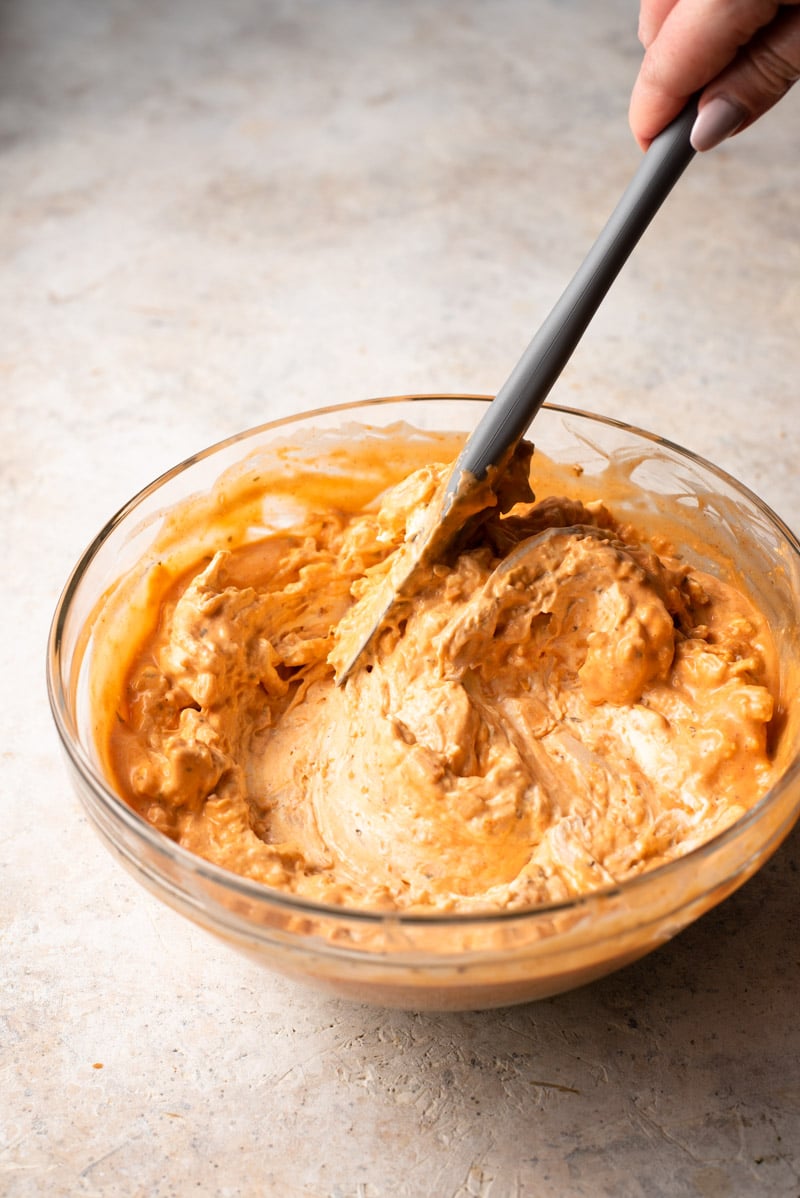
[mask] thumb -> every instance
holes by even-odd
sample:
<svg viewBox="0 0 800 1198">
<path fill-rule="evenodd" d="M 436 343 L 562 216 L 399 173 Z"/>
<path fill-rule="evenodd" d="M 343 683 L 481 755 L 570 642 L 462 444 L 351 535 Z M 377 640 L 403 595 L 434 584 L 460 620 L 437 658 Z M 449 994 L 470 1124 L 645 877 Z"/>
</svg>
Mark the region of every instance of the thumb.
<svg viewBox="0 0 800 1198">
<path fill-rule="evenodd" d="M 709 85 L 700 98 L 698 116 L 691 132 L 691 143 L 697 151 L 706 151 L 753 123 L 781 99 L 800 76 L 800 5 L 783 6 L 773 21 L 761 31 Z"/>
</svg>

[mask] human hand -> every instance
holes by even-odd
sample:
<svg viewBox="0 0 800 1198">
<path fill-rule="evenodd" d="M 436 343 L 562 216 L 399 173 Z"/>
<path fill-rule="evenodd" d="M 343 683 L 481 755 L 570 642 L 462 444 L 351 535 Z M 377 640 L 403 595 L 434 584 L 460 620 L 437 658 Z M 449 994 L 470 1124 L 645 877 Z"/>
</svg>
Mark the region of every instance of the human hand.
<svg viewBox="0 0 800 1198">
<path fill-rule="evenodd" d="M 631 97 L 629 116 L 631 129 L 643 149 L 678 114 L 692 95 L 699 92 L 699 112 L 690 137 L 695 150 L 709 150 L 726 138 L 747 127 L 774 105 L 800 76 L 800 0 L 779 4 L 771 0 L 641 0 L 639 37 L 646 51 Z"/>
</svg>

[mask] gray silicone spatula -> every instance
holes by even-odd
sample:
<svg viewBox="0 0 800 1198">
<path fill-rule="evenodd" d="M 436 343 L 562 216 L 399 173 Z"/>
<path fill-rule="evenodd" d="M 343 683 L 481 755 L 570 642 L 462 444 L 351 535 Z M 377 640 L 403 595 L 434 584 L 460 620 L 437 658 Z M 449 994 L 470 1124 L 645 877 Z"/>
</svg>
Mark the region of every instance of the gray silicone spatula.
<svg viewBox="0 0 800 1198">
<path fill-rule="evenodd" d="M 697 103 L 693 99 L 678 117 L 649 145 L 635 174 L 590 251 L 465 444 L 448 479 L 442 495 L 413 541 L 407 542 L 405 553 L 385 580 L 385 587 L 371 597 L 364 611 L 363 631 L 348 644 L 336 673 L 337 683 L 342 683 L 371 644 L 397 599 L 413 590 L 415 571 L 441 556 L 470 515 L 482 506 L 477 496 L 504 469 L 536 413 L 557 380 L 615 278 L 695 152 L 690 143 L 690 133 L 697 114 Z"/>
</svg>

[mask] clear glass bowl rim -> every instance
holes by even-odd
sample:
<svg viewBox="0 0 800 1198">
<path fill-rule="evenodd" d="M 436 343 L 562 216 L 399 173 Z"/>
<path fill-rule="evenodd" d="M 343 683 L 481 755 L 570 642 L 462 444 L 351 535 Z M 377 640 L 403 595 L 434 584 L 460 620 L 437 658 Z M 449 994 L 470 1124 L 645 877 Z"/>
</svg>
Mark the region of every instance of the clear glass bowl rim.
<svg viewBox="0 0 800 1198">
<path fill-rule="evenodd" d="M 452 400 L 488 404 L 492 396 L 468 393 L 428 393 L 379 397 L 302 411 L 257 425 L 220 440 L 179 462 L 138 491 L 106 522 L 78 559 L 57 601 L 48 636 L 46 666 L 47 697 L 63 750 L 96 799 L 152 851 L 200 879 L 252 902 L 270 904 L 289 913 L 377 926 L 465 927 L 512 923 L 569 912 L 587 916 L 602 903 L 630 896 L 680 872 L 697 867 L 758 823 L 765 809 L 777 801 L 800 774 L 800 748 L 775 785 L 736 822 L 700 846 L 667 863 L 626 880 L 566 901 L 511 910 L 444 913 L 380 911 L 330 905 L 302 898 L 230 872 L 194 854 L 156 830 L 111 789 L 84 751 L 64 683 L 63 637 L 72 602 L 93 559 L 113 532 L 144 500 L 194 464 L 236 444 L 295 423 L 347 412 L 361 412 L 393 404 Z M 779 533 L 800 562 L 800 541 L 781 518 L 754 492 L 718 466 L 674 441 L 614 418 L 562 404 L 546 403 L 544 409 L 618 430 L 661 447 L 712 474 L 755 506 Z M 797 810 L 779 838 L 788 833 L 798 814 Z"/>
</svg>

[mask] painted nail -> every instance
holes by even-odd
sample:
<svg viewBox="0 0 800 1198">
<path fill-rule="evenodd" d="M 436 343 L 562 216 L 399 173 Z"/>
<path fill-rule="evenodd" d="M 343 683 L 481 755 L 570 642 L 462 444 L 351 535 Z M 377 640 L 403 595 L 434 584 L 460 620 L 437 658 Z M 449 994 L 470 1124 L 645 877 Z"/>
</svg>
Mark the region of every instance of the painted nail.
<svg viewBox="0 0 800 1198">
<path fill-rule="evenodd" d="M 712 149 L 734 133 L 745 121 L 747 114 L 742 106 L 724 96 L 716 96 L 707 102 L 698 113 L 690 134 L 691 145 L 697 151 L 706 151 Z"/>
</svg>

